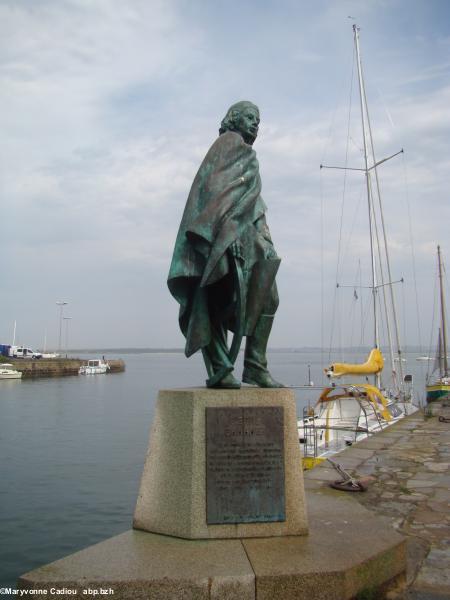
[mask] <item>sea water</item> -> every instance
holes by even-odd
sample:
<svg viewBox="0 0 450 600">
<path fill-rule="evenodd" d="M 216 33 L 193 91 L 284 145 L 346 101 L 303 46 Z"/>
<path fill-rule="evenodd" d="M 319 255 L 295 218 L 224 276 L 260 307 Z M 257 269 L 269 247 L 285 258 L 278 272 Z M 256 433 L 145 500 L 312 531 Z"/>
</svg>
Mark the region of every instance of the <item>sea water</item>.
<svg viewBox="0 0 450 600">
<path fill-rule="evenodd" d="M 186 359 L 182 353 L 161 352 L 109 354 L 105 351 L 94 355 L 82 354 L 87 357 L 123 358 L 127 366 L 125 373 L 45 379 L 0 381 L 0 588 L 14 586 L 18 577 L 28 571 L 122 532 L 130 528 L 146 453 L 150 426 L 159 389 L 204 385 L 206 375 L 200 354 Z M 269 352 L 270 369 L 275 378 L 288 385 L 301 386 L 312 381 L 319 386 L 326 383 L 321 370 L 327 359 L 323 352 L 310 350 Z M 407 369 L 415 374 L 415 386 L 423 397 L 425 367 L 412 356 Z M 318 389 L 296 389 L 298 414 L 318 397 Z M 235 372 L 239 376 L 242 370 L 242 355 Z"/>
</svg>

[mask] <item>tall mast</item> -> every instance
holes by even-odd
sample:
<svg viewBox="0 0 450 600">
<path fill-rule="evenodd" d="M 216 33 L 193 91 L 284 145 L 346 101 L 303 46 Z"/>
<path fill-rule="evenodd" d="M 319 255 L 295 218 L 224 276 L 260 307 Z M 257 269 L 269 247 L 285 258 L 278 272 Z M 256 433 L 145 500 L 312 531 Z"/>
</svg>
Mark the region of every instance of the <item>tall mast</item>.
<svg viewBox="0 0 450 600">
<path fill-rule="evenodd" d="M 402 387 L 403 377 L 402 355 L 396 306 L 390 263 L 389 249 L 381 196 L 381 192 L 377 166 L 377 161 L 375 153 L 372 131 L 368 108 L 367 97 L 364 90 L 364 99 L 365 113 L 367 117 L 367 124 L 369 135 L 370 147 L 374 164 L 372 168 L 375 176 L 375 187 L 377 194 L 380 219 L 383 238 L 383 244 L 387 273 L 387 286 L 389 289 L 390 303 L 394 327 L 394 331 L 399 374 L 399 382 L 397 379 L 397 373 L 395 364 L 389 314 L 386 307 L 386 320 L 387 332 L 389 340 L 389 347 L 392 370 L 394 377 L 394 384 L 398 391 Z M 383 283 L 384 281 L 383 272 L 380 258 L 380 266 Z M 384 289 L 383 287 L 383 296 L 385 299 Z"/>
<path fill-rule="evenodd" d="M 442 345 L 444 372 L 441 376 L 447 377 L 448 375 L 447 343 L 447 333 L 446 322 L 445 307 L 444 290 L 442 268 L 441 253 L 439 244 L 437 248 L 438 252 L 438 266 L 439 274 L 440 292 L 441 314 Z"/>
<path fill-rule="evenodd" d="M 374 326 L 374 344 L 378 349 L 379 345 L 378 323 L 376 306 L 377 296 L 377 284 L 376 269 L 374 247 L 374 222 L 373 205 L 371 193 L 370 177 L 368 161 L 368 152 L 366 134 L 366 126 L 365 93 L 359 43 L 359 28 L 353 24 L 354 39 L 357 58 L 358 77 L 361 115 L 363 141 L 364 149 L 364 159 L 368 208 L 369 224 L 370 248 L 371 257 L 372 279 L 373 312 Z"/>
</svg>

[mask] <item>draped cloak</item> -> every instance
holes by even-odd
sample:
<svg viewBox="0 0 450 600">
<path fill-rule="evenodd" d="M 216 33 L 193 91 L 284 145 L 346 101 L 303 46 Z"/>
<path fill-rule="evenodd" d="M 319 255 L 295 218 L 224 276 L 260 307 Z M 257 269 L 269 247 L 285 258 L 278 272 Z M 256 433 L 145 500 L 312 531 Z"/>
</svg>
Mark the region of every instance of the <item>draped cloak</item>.
<svg viewBox="0 0 450 600">
<path fill-rule="evenodd" d="M 168 279 L 169 290 L 180 305 L 179 324 L 186 339 L 185 354 L 189 356 L 210 343 L 212 331 L 208 303 L 208 289 L 227 280 L 229 285 L 223 287 L 229 297 L 224 300 L 229 304 L 226 328 L 233 330 L 233 312 L 232 308 L 236 293 L 232 283 L 229 248 L 232 243 L 238 241 L 242 250 L 244 278 L 248 285 L 252 269 L 256 262 L 276 257 L 265 218 L 266 207 L 261 197 L 261 182 L 258 163 L 255 152 L 237 132 L 226 132 L 219 136 L 206 155 L 194 179 L 187 201 L 177 236 Z"/>
</svg>

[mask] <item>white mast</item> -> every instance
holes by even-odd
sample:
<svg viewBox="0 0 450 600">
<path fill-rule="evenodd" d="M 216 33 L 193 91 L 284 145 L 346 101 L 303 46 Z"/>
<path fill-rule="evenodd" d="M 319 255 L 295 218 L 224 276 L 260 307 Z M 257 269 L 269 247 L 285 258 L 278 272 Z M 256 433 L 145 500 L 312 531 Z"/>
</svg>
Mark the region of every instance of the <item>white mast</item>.
<svg viewBox="0 0 450 600">
<path fill-rule="evenodd" d="M 443 281 L 442 266 L 440 246 L 438 245 L 437 249 L 438 251 L 438 263 L 439 275 L 440 293 L 441 315 L 442 346 L 442 350 L 443 360 L 440 360 L 440 365 L 444 364 L 443 365 L 443 373 L 440 373 L 440 377 L 447 377 L 448 375 L 447 343 L 447 333 L 446 320 L 445 309 L 444 288 Z"/>
<path fill-rule="evenodd" d="M 379 340 L 378 323 L 376 303 L 377 303 L 377 280 L 375 259 L 374 246 L 374 216 L 371 190 L 366 132 L 366 118 L 368 122 L 368 115 L 365 109 L 365 91 L 362 71 L 362 67 L 359 44 L 359 28 L 353 24 L 354 37 L 357 61 L 360 103 L 363 141 L 364 147 L 364 159 L 368 208 L 369 224 L 370 250 L 371 258 L 372 280 L 373 314 L 374 336 L 374 346 L 379 349 Z M 380 376 L 377 373 L 376 377 L 377 385 L 379 385 Z"/>
<path fill-rule="evenodd" d="M 380 188 L 377 171 L 378 166 L 403 152 L 403 149 L 388 157 L 378 161 L 376 160 L 364 81 L 359 41 L 359 28 L 353 24 L 354 40 L 357 62 L 362 132 L 364 151 L 364 168 L 356 168 L 320 165 L 321 168 L 327 168 L 360 171 L 365 174 L 368 209 L 370 249 L 372 278 L 373 320 L 373 328 L 374 346 L 378 349 L 380 345 L 377 304 L 379 287 L 383 289 L 383 296 L 386 313 L 386 322 L 393 376 L 396 393 L 400 392 L 400 386 L 396 378 L 397 374 L 395 364 L 390 323 L 391 315 L 388 310 L 384 288 L 386 284 L 390 289 L 390 297 L 394 322 L 401 383 L 403 382 L 400 345 L 399 340 L 399 331 L 394 299 L 393 284 L 391 274 L 386 231 L 383 215 Z M 377 215 L 374 204 L 371 175 L 372 169 L 375 173 L 375 182 L 378 201 L 378 210 L 382 227 L 384 251 L 384 260 L 387 266 L 388 282 L 384 280 L 382 251 L 377 226 Z M 381 285 L 377 280 L 377 266 L 375 254 L 375 244 L 378 250 Z M 380 374 L 375 375 L 375 384 L 380 388 Z M 372 163 L 369 167 L 369 143 L 372 156 Z"/>
<path fill-rule="evenodd" d="M 375 235 L 380 249 L 376 227 L 375 211 L 370 174 L 370 170 L 374 171 L 380 219 L 383 237 L 384 252 L 387 270 L 387 285 L 389 289 L 392 311 L 399 369 L 400 383 L 397 379 L 397 374 L 394 357 L 389 312 L 386 307 L 386 322 L 391 363 L 391 371 L 394 377 L 394 385 L 399 392 L 403 378 L 402 356 L 399 339 L 399 331 L 392 280 L 385 222 L 382 208 L 381 195 L 377 167 L 382 161 L 378 163 L 376 159 L 363 75 L 359 41 L 359 28 L 353 24 L 354 38 L 357 58 L 361 113 L 363 135 L 365 163 L 365 170 L 369 211 L 370 246 L 372 265 L 373 304 L 374 324 L 374 334 L 375 346 L 379 348 L 379 338 L 377 308 L 377 285 L 374 243 Z M 368 154 L 366 128 L 368 133 L 368 138 L 373 161 L 373 165 L 369 169 L 368 162 Z M 380 271 L 382 279 L 382 285 L 384 286 L 383 268 L 380 254 Z M 379 386 L 381 376 L 377 375 L 377 385 Z M 385 297 L 383 286 L 383 297 Z"/>
</svg>

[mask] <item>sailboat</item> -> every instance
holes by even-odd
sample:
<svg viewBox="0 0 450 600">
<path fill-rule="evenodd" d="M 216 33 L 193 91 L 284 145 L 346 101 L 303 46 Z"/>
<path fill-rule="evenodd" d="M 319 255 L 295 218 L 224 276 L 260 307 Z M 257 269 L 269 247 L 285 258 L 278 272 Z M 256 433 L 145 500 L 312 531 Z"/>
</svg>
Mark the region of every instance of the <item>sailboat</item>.
<svg viewBox="0 0 450 600">
<path fill-rule="evenodd" d="M 351 444 L 371 434 L 384 428 L 417 409 L 411 403 L 411 375 L 403 375 L 403 359 L 399 338 L 399 331 L 393 286 L 396 282 L 392 280 L 389 252 L 381 199 L 378 168 L 381 164 L 400 154 L 403 150 L 381 160 L 376 161 L 361 61 L 359 27 L 353 25 L 353 32 L 358 78 L 364 160 L 362 168 L 336 167 L 321 165 L 321 168 L 346 169 L 363 172 L 365 176 L 369 227 L 369 240 L 371 264 L 371 282 L 373 333 L 373 346 L 365 362 L 359 364 L 335 363 L 324 369 L 329 378 L 363 377 L 364 382 L 345 383 L 338 386 L 333 384 L 323 390 L 314 408 L 309 410 L 298 422 L 299 439 L 303 445 L 304 465 L 314 466 L 315 461 L 336 453 L 346 444 Z M 385 305 L 384 317 L 389 341 L 389 360 L 392 379 L 390 390 L 382 388 L 381 375 L 386 362 L 380 348 L 379 329 L 379 316 L 380 295 Z M 373 383 L 369 383 L 369 377 L 373 377 Z"/>
<path fill-rule="evenodd" d="M 428 382 L 426 386 L 426 397 L 427 403 L 433 402 L 445 396 L 450 394 L 450 377 L 448 364 L 447 347 L 447 337 L 446 316 L 443 277 L 443 267 L 440 247 L 439 244 L 437 248 L 438 260 L 439 293 L 440 301 L 440 326 L 438 336 L 438 341 L 436 355 L 432 375 L 438 371 L 438 376 L 433 383 Z"/>
</svg>

